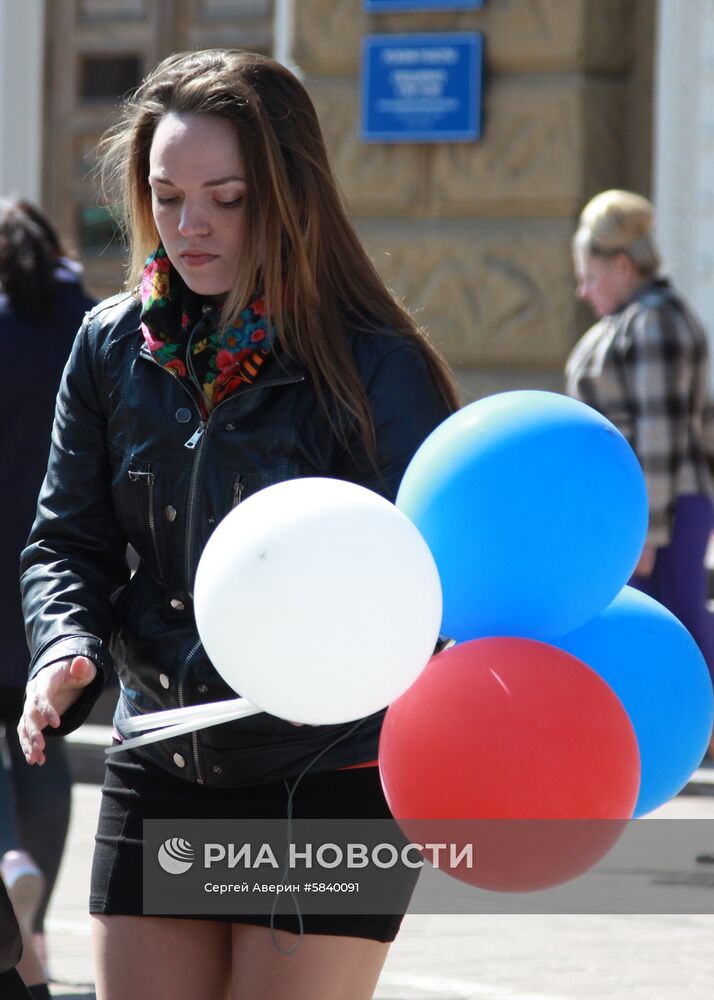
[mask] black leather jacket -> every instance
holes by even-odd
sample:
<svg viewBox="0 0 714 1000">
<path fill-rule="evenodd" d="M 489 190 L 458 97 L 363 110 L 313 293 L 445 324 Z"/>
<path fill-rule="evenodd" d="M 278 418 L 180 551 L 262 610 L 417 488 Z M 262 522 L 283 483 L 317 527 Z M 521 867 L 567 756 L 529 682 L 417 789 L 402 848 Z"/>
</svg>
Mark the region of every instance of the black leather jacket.
<svg viewBox="0 0 714 1000">
<path fill-rule="evenodd" d="M 247 385 L 218 405 L 203 424 L 191 384 L 159 366 L 145 347 L 139 324 L 139 303 L 128 294 L 107 300 L 89 313 L 77 337 L 59 392 L 47 475 L 40 495 L 37 518 L 22 558 L 23 601 L 32 656 L 31 678 L 44 666 L 70 655 L 87 655 L 99 665 L 98 677 L 63 718 L 58 734 L 71 731 L 84 721 L 109 672 L 116 667 L 123 688 L 114 723 L 121 734 L 123 719 L 138 713 L 235 697 L 205 656 L 194 622 L 191 593 L 198 560 L 212 529 L 236 503 L 269 484 L 297 477 L 324 475 L 354 481 L 393 499 L 403 473 L 418 445 L 449 412 L 417 349 L 396 335 L 347 333 L 371 406 L 377 435 L 379 476 L 356 439 L 349 449 L 340 446 L 320 406 L 310 376 L 290 360 L 271 355 L 255 385 Z M 251 784 L 294 776 L 350 725 L 298 727 L 264 713 L 147 746 L 136 751 L 180 778 L 213 786 Z M 315 770 L 329 770 L 375 759 L 382 713 L 377 713 L 320 758 Z M 137 550 L 141 565 L 130 581 L 126 558 L 127 541 Z M 242 629 L 266 625 L 240 621 L 236 616 L 236 645 Z M 275 628 L 280 626 L 280 608 L 274 608 Z"/>
</svg>

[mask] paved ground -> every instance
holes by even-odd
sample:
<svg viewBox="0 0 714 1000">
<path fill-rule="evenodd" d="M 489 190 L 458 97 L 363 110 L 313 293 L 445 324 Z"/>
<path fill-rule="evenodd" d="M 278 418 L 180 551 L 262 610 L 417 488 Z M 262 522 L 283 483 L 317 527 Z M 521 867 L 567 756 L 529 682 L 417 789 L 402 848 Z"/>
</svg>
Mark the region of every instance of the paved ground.
<svg viewBox="0 0 714 1000">
<path fill-rule="evenodd" d="M 381 1000 L 618 1000 L 625 997 L 646 1000 L 708 1000 L 714 993 L 714 915 L 686 915 L 430 916 L 408 915 L 383 973 L 376 996 Z M 49 940 L 52 964 L 57 981 L 52 984 L 53 997 L 93 997 L 89 933 L 86 900 L 94 828 L 100 793 L 97 785 L 81 784 L 74 787 L 74 810 L 68 850 L 49 917 Z M 699 817 L 714 820 L 714 796 L 707 794 L 706 772 L 693 788 L 700 794 L 681 796 L 658 812 L 662 817 Z M 704 885 L 700 891 L 714 895 L 714 885 Z"/>
</svg>

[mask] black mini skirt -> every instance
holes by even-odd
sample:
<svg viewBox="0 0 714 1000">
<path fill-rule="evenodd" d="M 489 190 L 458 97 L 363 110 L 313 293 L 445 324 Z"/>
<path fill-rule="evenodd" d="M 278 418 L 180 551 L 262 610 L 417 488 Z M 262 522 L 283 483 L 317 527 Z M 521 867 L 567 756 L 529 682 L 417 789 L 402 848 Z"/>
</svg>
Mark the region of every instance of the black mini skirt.
<svg viewBox="0 0 714 1000">
<path fill-rule="evenodd" d="M 263 785 L 213 789 L 179 780 L 129 750 L 111 756 L 107 761 L 91 876 L 90 913 L 109 915 L 142 915 L 143 879 L 143 820 L 150 819 L 200 818 L 237 819 L 258 818 L 285 819 L 290 785 L 282 781 Z M 340 819 L 391 819 L 376 765 L 304 775 L 293 797 L 293 814 L 297 817 Z M 392 914 L 302 914 L 302 927 L 297 914 L 274 914 L 272 927 L 294 933 L 347 936 L 390 942 L 396 937 L 404 912 Z M 219 915 L 197 915 L 191 918 L 271 927 L 270 915 Z M 419 876 L 412 871 L 404 876 L 412 882 L 399 893 L 400 900 L 408 900 Z"/>
</svg>

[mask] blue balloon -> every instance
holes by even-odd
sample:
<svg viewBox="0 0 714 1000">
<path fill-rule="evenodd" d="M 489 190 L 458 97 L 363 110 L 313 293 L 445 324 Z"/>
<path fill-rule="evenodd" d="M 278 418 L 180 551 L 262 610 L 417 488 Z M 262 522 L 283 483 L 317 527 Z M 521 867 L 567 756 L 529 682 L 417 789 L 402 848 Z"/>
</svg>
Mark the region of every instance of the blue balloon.
<svg viewBox="0 0 714 1000">
<path fill-rule="evenodd" d="M 630 587 L 625 587 L 615 600 L 599 615 L 576 631 L 553 643 L 585 662 L 607 682 L 618 696 L 629 716 L 638 740 L 641 759 L 641 785 L 634 816 L 641 816 L 667 801 L 681 790 L 701 761 L 708 744 L 714 719 L 714 695 L 706 662 L 692 636 L 678 619 L 655 600 Z"/>
<path fill-rule="evenodd" d="M 424 441 L 405 472 L 396 505 L 416 524 L 430 547 L 441 576 L 444 598 L 443 633 L 460 641 L 489 636 L 519 636 L 548 641 L 581 626 L 610 603 L 632 574 L 644 543 L 648 516 L 646 488 L 638 460 L 624 437 L 607 419 L 583 403 L 559 394 L 531 390 L 503 393 L 477 401 L 450 416 Z"/>
</svg>

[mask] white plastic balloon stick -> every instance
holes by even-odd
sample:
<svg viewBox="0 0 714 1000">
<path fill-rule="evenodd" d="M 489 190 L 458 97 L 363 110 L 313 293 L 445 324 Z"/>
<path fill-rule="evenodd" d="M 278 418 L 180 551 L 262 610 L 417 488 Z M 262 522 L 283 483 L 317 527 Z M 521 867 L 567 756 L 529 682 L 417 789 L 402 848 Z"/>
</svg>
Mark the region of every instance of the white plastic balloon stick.
<svg viewBox="0 0 714 1000">
<path fill-rule="evenodd" d="M 253 706 L 238 708 L 234 707 L 221 714 L 217 712 L 211 717 L 196 720 L 192 718 L 175 725 L 165 727 L 138 736 L 106 749 L 105 754 L 110 755 L 125 750 L 146 745 L 197 730 L 237 719 L 246 716 L 259 713 L 261 710 Z"/>
<path fill-rule="evenodd" d="M 240 709 L 244 708 L 253 710 L 242 714 L 254 714 L 258 709 L 245 699 L 239 698 L 153 712 L 136 716 L 126 720 L 122 720 L 122 727 L 125 733 L 132 733 L 172 725 L 191 720 L 211 719 L 218 714 L 222 715 L 230 709 Z"/>
</svg>

